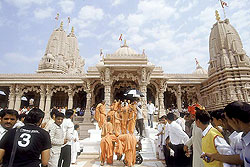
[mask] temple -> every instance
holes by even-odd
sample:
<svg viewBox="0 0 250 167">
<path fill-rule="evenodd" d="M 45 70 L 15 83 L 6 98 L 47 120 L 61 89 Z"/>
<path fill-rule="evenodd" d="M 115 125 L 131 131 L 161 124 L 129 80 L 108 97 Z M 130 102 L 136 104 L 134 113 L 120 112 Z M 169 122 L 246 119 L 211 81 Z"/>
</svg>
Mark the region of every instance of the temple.
<svg viewBox="0 0 250 167">
<path fill-rule="evenodd" d="M 139 90 L 146 96 L 141 99 L 145 107 L 148 100 L 152 100 L 155 105 L 159 107 L 160 115 L 164 115 L 166 108 L 176 108 L 180 110 L 193 103 L 197 102 L 206 107 L 209 111 L 222 108 L 227 104 L 233 101 L 238 100 L 250 102 L 250 61 L 243 48 L 241 40 L 236 30 L 230 23 L 228 19 L 222 21 L 217 15 L 217 21 L 213 26 L 211 30 L 209 42 L 209 49 L 210 57 L 208 71 L 202 68 L 197 61 L 197 66 L 193 73 L 187 74 L 169 74 L 164 72 L 161 67 L 152 64 L 144 52 L 138 53 L 133 49 L 124 40 L 124 44 L 113 53 L 102 55 L 102 59 L 95 66 L 91 67 L 85 72 L 84 67 L 85 63 L 84 59 L 80 56 L 77 38 L 74 33 L 74 27 L 68 35 L 67 35 L 63 28 L 63 22 L 58 29 L 54 29 L 49 39 L 46 50 L 38 66 L 38 69 L 35 74 L 0 74 L 0 88 L 6 95 L 0 95 L 0 106 L 18 110 L 24 106 L 28 105 L 30 99 L 34 99 L 34 105 L 45 111 L 47 116 L 49 111 L 53 106 L 72 108 L 80 107 L 88 111 L 92 105 L 96 104 L 105 99 L 108 107 L 114 99 L 124 99 L 124 93 L 127 89 L 134 88 Z M 26 97 L 27 101 L 20 100 L 22 97 Z"/>
</svg>

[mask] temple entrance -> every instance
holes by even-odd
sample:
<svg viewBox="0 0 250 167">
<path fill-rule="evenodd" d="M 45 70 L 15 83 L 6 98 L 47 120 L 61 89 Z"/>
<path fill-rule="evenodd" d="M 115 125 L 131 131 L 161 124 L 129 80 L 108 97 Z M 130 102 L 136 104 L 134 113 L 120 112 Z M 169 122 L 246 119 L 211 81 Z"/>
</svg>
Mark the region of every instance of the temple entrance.
<svg viewBox="0 0 250 167">
<path fill-rule="evenodd" d="M 9 89 L 8 87 L 0 87 L 0 107 L 2 108 L 6 108 L 8 105 Z"/>
<path fill-rule="evenodd" d="M 79 107 L 85 110 L 86 108 L 86 100 L 87 102 L 86 95 L 87 95 L 85 91 L 81 91 L 77 93 L 75 93 L 73 100 L 73 108 L 75 108 Z"/>
<path fill-rule="evenodd" d="M 39 107 L 40 99 L 40 94 L 34 91 L 29 91 L 31 92 L 24 93 L 22 97 L 21 98 L 21 109 L 25 107 Z"/>
<path fill-rule="evenodd" d="M 167 90 L 166 91 L 165 93 L 164 91 L 164 103 L 165 109 L 172 109 L 177 108 L 177 103 L 175 94 Z"/>
<path fill-rule="evenodd" d="M 111 99 L 111 103 L 112 102 L 115 100 L 120 100 L 122 101 L 127 98 L 126 97 L 124 94 L 127 90 L 132 89 L 137 89 L 137 83 L 134 81 L 116 81 L 113 85 L 112 93 L 113 95 Z"/>
<path fill-rule="evenodd" d="M 96 107 L 103 99 L 104 101 L 104 86 L 102 84 L 98 84 L 98 86 L 97 84 L 93 92 L 94 96 L 95 94 L 94 101 L 91 103 L 94 104 Z"/>
<path fill-rule="evenodd" d="M 149 101 L 153 101 L 151 102 L 155 105 L 158 105 L 154 102 L 156 102 L 156 98 L 155 100 L 156 94 L 156 89 L 154 85 L 153 84 L 149 84 L 147 87 L 147 104 Z"/>
<path fill-rule="evenodd" d="M 51 107 L 68 107 L 68 94 L 63 91 L 57 91 L 57 92 L 53 94 L 51 101 Z"/>
</svg>

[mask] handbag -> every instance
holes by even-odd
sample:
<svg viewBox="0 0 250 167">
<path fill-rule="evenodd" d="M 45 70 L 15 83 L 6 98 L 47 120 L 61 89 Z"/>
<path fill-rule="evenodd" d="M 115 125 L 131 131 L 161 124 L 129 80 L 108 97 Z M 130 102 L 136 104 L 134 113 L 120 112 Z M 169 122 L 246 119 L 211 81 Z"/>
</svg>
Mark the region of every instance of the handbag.
<svg viewBox="0 0 250 167">
<path fill-rule="evenodd" d="M 8 167 L 12 167 L 13 165 L 14 160 L 16 151 L 17 149 L 17 141 L 20 134 L 20 129 L 18 126 L 16 129 L 16 133 L 15 133 L 13 145 L 11 155 L 9 162 Z"/>
</svg>

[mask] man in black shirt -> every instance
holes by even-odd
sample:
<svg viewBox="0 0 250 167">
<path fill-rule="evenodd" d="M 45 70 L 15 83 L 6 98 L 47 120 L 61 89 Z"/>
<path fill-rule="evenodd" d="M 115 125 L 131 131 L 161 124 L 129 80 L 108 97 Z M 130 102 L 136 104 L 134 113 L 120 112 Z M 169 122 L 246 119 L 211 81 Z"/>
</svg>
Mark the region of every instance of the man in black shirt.
<svg viewBox="0 0 250 167">
<path fill-rule="evenodd" d="M 17 139 L 17 147 L 12 167 L 39 167 L 41 162 L 42 166 L 48 166 L 49 155 L 51 146 L 50 136 L 48 132 L 39 127 L 44 117 L 44 112 L 39 109 L 33 108 L 25 118 L 25 125 L 19 129 L 12 129 L 7 132 L 2 139 L 0 143 L 0 161 L 4 160 L 3 161 L 3 167 L 7 167 L 9 163 L 14 142 L 15 134 L 19 132 Z M 39 158 L 41 154 L 41 161 Z"/>
</svg>

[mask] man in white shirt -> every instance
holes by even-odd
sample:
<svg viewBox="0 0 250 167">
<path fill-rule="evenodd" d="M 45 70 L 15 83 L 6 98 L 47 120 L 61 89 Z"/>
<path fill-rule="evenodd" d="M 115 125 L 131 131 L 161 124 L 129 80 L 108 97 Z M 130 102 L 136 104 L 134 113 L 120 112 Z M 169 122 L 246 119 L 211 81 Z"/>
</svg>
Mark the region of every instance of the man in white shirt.
<svg viewBox="0 0 250 167">
<path fill-rule="evenodd" d="M 0 129 L 0 141 L 2 138 L 9 129 L 12 129 L 15 124 L 16 124 L 18 116 L 18 112 L 14 110 L 6 109 L 5 109 L 0 112 L 1 113 L 0 118 L 1 116 Z"/>
<path fill-rule="evenodd" d="M 203 167 L 204 165 L 202 159 L 201 160 L 200 156 L 202 153 L 202 147 L 201 143 L 202 139 L 202 130 L 196 126 L 194 119 L 195 119 L 195 115 L 193 115 L 190 113 L 191 114 L 190 117 L 191 120 L 194 121 L 191 126 L 193 127 L 192 130 L 192 137 L 186 142 L 185 143 L 184 150 L 185 152 L 189 152 L 190 149 L 191 151 L 191 146 L 193 146 L 193 158 L 192 167 Z"/>
<path fill-rule="evenodd" d="M 149 127 L 153 128 L 153 118 L 155 110 L 155 107 L 151 100 L 150 99 L 148 105 L 147 103 L 148 117 L 148 126 L 151 126 Z"/>
<path fill-rule="evenodd" d="M 67 141 L 67 139 L 64 139 L 63 130 L 61 124 L 63 123 L 64 115 L 63 113 L 57 112 L 55 114 L 55 119 L 54 123 L 50 125 L 49 133 L 51 140 L 52 147 L 50 151 L 50 158 L 48 163 L 48 167 L 57 167 L 62 145 L 66 143 Z"/>
<path fill-rule="evenodd" d="M 185 130 L 185 119 L 180 116 L 180 112 L 178 111 L 174 113 L 177 119 L 176 118 L 176 123 L 178 123 L 182 128 L 184 132 Z"/>
<path fill-rule="evenodd" d="M 207 111 L 203 110 L 196 109 L 196 116 L 195 120 L 197 127 L 199 127 L 202 131 L 202 151 L 206 153 L 219 153 L 225 155 L 232 155 L 235 153 L 234 152 L 230 146 L 228 144 L 221 133 L 210 124 L 210 115 Z M 221 166 L 223 165 L 225 167 L 232 166 L 230 165 L 225 163 L 221 164 L 223 163 L 219 161 L 208 162 L 210 161 L 204 157 L 203 156 L 204 160 L 203 162 L 206 167 L 207 165 L 214 166 Z"/>
<path fill-rule="evenodd" d="M 137 117 L 136 122 L 137 126 L 137 130 L 141 138 L 142 136 L 143 138 L 143 131 L 144 119 L 142 111 L 142 106 L 140 102 L 138 101 L 136 105 L 137 113 Z"/>
<path fill-rule="evenodd" d="M 71 159 L 71 147 L 73 139 L 74 125 L 72 121 L 72 119 L 74 115 L 74 111 L 71 109 L 67 109 L 65 113 L 65 118 L 62 124 L 64 135 L 64 139 L 68 140 L 67 141 L 67 142 L 61 149 L 60 157 L 58 163 L 58 167 L 70 167 Z"/>
<path fill-rule="evenodd" d="M 169 126 L 168 136 L 169 134 L 170 147 L 174 152 L 174 166 L 179 167 L 191 166 L 190 165 L 190 158 L 186 157 L 183 149 L 184 145 L 184 143 L 188 141 L 189 139 L 188 135 L 185 133 L 180 125 L 174 121 L 175 119 L 175 117 L 173 113 L 169 113 L 168 115 L 167 113 L 167 121 L 169 124 L 168 128 Z"/>
</svg>

